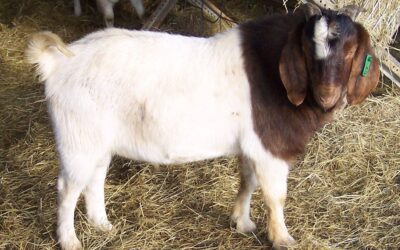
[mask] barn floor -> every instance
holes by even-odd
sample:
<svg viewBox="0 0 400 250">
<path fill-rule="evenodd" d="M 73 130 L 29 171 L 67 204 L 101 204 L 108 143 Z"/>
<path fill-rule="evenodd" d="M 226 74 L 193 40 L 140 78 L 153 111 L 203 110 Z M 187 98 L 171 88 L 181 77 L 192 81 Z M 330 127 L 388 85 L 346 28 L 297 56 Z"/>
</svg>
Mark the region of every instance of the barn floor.
<svg viewBox="0 0 400 250">
<path fill-rule="evenodd" d="M 289 177 L 289 191 L 285 213 L 289 230 L 298 243 L 294 248 L 301 249 L 400 249 L 400 88 L 386 82 L 364 104 L 346 109 L 335 122 L 323 128 L 309 144 L 307 152 L 299 163 L 292 170 Z M 29 34 L 41 30 L 50 30 L 60 35 L 66 41 L 71 41 L 103 27 L 102 19 L 95 9 L 93 1 L 82 1 L 84 15 L 78 18 L 73 15 L 72 0 L 2 0 L 0 4 L 0 249 L 52 249 L 57 247 L 55 231 L 56 227 L 56 180 L 58 169 L 57 156 L 43 92 L 44 88 L 34 76 L 32 67 L 25 63 L 23 54 Z M 259 228 L 254 234 L 244 235 L 235 232 L 228 220 L 238 186 L 237 158 L 224 158 L 184 165 L 168 166 L 154 166 L 115 157 L 110 168 L 106 185 L 106 205 L 110 221 L 115 225 L 111 232 L 97 232 L 87 223 L 83 201 L 79 202 L 75 223 L 78 235 L 86 249 L 264 249 L 270 247 L 265 228 L 265 211 L 259 190 L 255 193 L 252 205 L 252 217 Z M 204 21 L 200 11 L 181 2 L 168 17 L 161 30 L 177 33 L 197 35 L 208 35 L 214 32 L 214 26 Z M 229 14 L 241 21 L 259 16 L 270 10 L 265 1 L 257 0 L 246 1 L 232 0 L 228 1 L 215 1 L 218 6 L 224 6 Z M 122 1 L 116 8 L 116 27 L 139 28 L 141 23 L 130 10 L 128 1 Z"/>
</svg>

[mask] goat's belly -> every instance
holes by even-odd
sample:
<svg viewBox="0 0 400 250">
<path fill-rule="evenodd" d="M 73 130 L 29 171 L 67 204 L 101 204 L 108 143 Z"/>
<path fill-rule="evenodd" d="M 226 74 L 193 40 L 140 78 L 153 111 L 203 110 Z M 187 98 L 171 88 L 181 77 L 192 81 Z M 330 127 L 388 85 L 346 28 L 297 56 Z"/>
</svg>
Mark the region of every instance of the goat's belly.
<svg viewBox="0 0 400 250">
<path fill-rule="evenodd" d="M 160 82 L 144 81 L 132 86 L 124 93 L 131 93 L 126 104 L 118 106 L 118 114 L 114 114 L 119 122 L 116 144 L 117 148 L 116 153 L 131 158 L 145 161 L 161 163 L 178 163 L 202 160 L 227 155 L 235 154 L 239 151 L 238 142 L 243 121 L 247 119 L 251 109 L 247 90 L 248 86 L 245 81 L 235 82 L 229 78 L 219 81 L 222 77 L 218 76 L 214 73 L 210 73 L 207 77 L 198 76 L 196 81 L 188 79 L 173 80 L 171 74 L 166 74 L 165 81 Z"/>
<path fill-rule="evenodd" d="M 172 144 L 164 147 L 156 143 L 148 143 L 140 145 L 132 145 L 127 144 L 119 147 L 116 154 L 124 157 L 136 160 L 161 164 L 175 164 L 192 162 L 216 158 L 222 156 L 236 155 L 239 151 L 239 147 L 236 145 L 224 145 L 224 148 L 219 145 L 200 145 L 195 142 L 189 147 L 183 148 L 176 144 Z"/>
<path fill-rule="evenodd" d="M 179 119 L 161 120 L 157 119 L 137 121 L 129 126 L 125 125 L 115 143 L 115 153 L 122 156 L 133 159 L 155 163 L 166 164 L 190 162 L 214 158 L 227 155 L 236 155 L 239 151 L 239 123 L 233 117 L 229 119 L 204 120 L 194 117 L 188 119 L 183 116 Z"/>
</svg>

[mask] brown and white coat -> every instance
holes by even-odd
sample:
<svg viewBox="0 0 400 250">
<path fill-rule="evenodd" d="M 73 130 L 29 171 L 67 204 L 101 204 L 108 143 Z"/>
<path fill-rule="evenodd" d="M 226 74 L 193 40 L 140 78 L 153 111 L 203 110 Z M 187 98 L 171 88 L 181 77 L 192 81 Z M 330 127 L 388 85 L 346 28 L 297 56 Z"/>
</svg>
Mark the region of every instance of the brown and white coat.
<svg viewBox="0 0 400 250">
<path fill-rule="evenodd" d="M 280 15 L 246 23 L 233 29 L 210 38 L 198 38 L 152 32 L 109 29 L 91 34 L 67 46 L 55 35 L 49 32 L 36 33 L 30 41 L 27 53 L 29 61 L 38 65 L 38 72 L 45 82 L 47 99 L 54 128 L 61 166 L 58 182 L 59 199 L 57 232 L 62 249 L 80 249 L 81 245 L 75 233 L 73 215 L 80 192 L 84 194 L 89 219 L 94 226 L 105 230 L 113 228 L 106 216 L 104 200 L 104 183 L 111 156 L 117 155 L 148 162 L 165 164 L 189 162 L 229 155 L 239 155 L 242 160 L 240 189 L 232 216 L 239 232 L 255 231 L 255 225 L 250 218 L 250 201 L 252 192 L 260 185 L 269 212 L 268 235 L 276 248 L 294 243 L 285 225 L 283 210 L 287 189 L 287 177 L 290 165 L 303 151 L 308 140 L 319 128 L 332 119 L 333 113 L 348 103 L 355 104 L 363 101 L 377 84 L 379 73 L 375 57 L 367 76 L 360 75 L 366 54 L 373 55 L 368 34 L 362 26 L 352 21 L 348 16 L 306 5 L 294 14 Z"/>
</svg>

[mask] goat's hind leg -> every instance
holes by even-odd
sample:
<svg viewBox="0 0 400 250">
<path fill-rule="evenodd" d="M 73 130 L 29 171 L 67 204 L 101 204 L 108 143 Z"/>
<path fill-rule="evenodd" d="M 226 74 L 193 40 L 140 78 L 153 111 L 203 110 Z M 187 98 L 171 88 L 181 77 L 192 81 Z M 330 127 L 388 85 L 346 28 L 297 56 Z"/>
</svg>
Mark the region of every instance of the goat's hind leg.
<svg viewBox="0 0 400 250">
<path fill-rule="evenodd" d="M 93 174 L 86 187 L 84 191 L 84 195 L 86 204 L 87 216 L 89 221 L 93 226 L 102 231 L 107 231 L 112 229 L 112 224 L 109 222 L 106 214 L 104 198 L 104 188 L 105 180 L 108 168 L 111 158 L 110 156 L 105 156 L 100 160 L 95 169 Z"/>
<path fill-rule="evenodd" d="M 82 249 L 81 244 L 76 235 L 74 225 L 74 213 L 78 199 L 87 182 L 86 178 L 81 178 L 86 176 L 78 171 L 81 168 L 85 169 L 85 161 L 79 159 L 82 158 L 78 156 L 66 157 L 61 161 L 61 169 L 59 174 L 57 186 L 58 186 L 58 195 L 57 228 L 57 233 L 59 242 L 62 249 L 71 250 Z"/>
<path fill-rule="evenodd" d="M 243 233 L 247 233 L 255 231 L 256 227 L 255 223 L 250 219 L 250 206 L 251 198 L 252 194 L 257 187 L 258 183 L 253 168 L 251 160 L 243 156 L 239 159 L 241 160 L 240 171 L 240 186 L 231 219 L 236 225 L 237 231 Z"/>
<path fill-rule="evenodd" d="M 82 248 L 81 244 L 76 235 L 74 225 L 74 213 L 78 199 L 81 193 L 98 173 L 95 173 L 97 164 L 99 157 L 95 154 L 76 152 L 72 153 L 70 152 L 66 153 L 61 150 L 60 154 L 61 162 L 61 167 L 58 182 L 58 210 L 57 231 L 58 239 L 62 249 L 69 250 L 74 250 Z"/>
</svg>

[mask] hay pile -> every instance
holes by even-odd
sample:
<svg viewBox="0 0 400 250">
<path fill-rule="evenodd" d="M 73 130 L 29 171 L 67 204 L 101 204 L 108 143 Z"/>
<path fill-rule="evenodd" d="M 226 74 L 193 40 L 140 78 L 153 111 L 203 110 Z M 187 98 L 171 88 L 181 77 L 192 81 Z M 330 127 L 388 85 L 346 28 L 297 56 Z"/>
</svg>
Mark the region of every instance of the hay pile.
<svg viewBox="0 0 400 250">
<path fill-rule="evenodd" d="M 378 53 L 388 48 L 388 45 L 394 41 L 395 35 L 400 25 L 400 2 L 397 0 L 383 0 L 379 1 L 373 0 L 341 0 L 339 4 L 343 6 L 347 4 L 355 4 L 361 6 L 365 9 L 365 12 L 361 12 L 357 20 L 359 22 L 363 24 L 370 33 L 372 41 L 375 46 L 379 48 Z"/>
<path fill-rule="evenodd" d="M 363 105 L 349 108 L 332 124 L 325 127 L 310 143 L 303 160 L 296 165 L 290 175 L 286 215 L 289 230 L 298 241 L 297 249 L 353 248 L 394 249 L 400 248 L 400 89 L 386 87 L 381 89 Z M 69 41 L 101 27 L 102 23 L 101 17 L 96 15 L 90 2 L 83 5 L 85 15 L 80 18 L 73 17 L 72 1 L 52 0 L 31 0 L 21 1 L 3 0 L 0 9 L 0 249 L 51 249 L 55 248 L 57 158 L 43 94 L 43 86 L 35 81 L 31 69 L 23 60 L 26 37 L 32 32 L 44 29 L 52 30 Z M 258 225 L 258 231 L 252 235 L 240 235 L 230 228 L 229 217 L 238 186 L 237 169 L 237 159 L 227 158 L 176 166 L 153 166 L 117 158 L 112 163 L 106 183 L 106 201 L 109 218 L 116 228 L 112 232 L 106 233 L 97 232 L 87 224 L 82 201 L 76 213 L 76 227 L 78 236 L 88 249 L 258 249 L 270 246 L 266 239 L 265 220 L 265 211 L 259 190 L 255 195 L 252 205 L 252 217 Z M 174 10 L 163 29 L 182 33 L 205 34 L 208 23 L 202 24 L 200 12 L 188 7 L 190 15 L 181 6 Z M 267 5 L 262 1 L 253 1 L 244 5 L 243 0 L 225 1 L 225 8 L 233 12 L 241 12 L 245 19 L 255 15 Z M 116 23 L 125 27 L 133 27 L 134 14 L 122 11 L 117 15 Z M 198 22 L 200 27 L 189 26 Z"/>
</svg>

